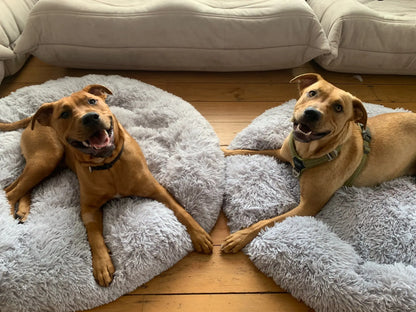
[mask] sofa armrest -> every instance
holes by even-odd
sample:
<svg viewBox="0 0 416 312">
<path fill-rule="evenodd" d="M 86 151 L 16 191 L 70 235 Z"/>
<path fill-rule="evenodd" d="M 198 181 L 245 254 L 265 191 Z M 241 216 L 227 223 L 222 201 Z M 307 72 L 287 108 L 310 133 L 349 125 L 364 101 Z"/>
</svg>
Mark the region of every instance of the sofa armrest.
<svg viewBox="0 0 416 312">
<path fill-rule="evenodd" d="M 14 46 L 16 41 L 20 36 L 26 23 L 29 13 L 38 0 L 4 0 L 0 2 L 0 83 L 5 76 L 11 75 L 18 71 L 22 67 L 28 56 L 27 54 L 25 55 L 17 56 L 14 52 Z"/>
</svg>

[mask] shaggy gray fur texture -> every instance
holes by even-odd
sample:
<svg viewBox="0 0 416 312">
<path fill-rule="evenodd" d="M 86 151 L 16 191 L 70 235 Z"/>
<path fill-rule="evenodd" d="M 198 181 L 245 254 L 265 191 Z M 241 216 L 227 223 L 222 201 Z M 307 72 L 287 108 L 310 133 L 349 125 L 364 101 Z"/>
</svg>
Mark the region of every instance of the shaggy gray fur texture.
<svg viewBox="0 0 416 312">
<path fill-rule="evenodd" d="M 372 188 L 343 188 L 338 191 L 317 217 L 294 217 L 263 231 L 244 250 L 259 269 L 288 291 L 318 312 L 393 312 L 416 311 L 416 185 L 413 177 L 403 177 Z M 294 208 L 299 202 L 299 182 L 291 175 L 291 166 L 266 156 L 227 156 L 225 210 L 232 232 L 245 227 L 261 219 L 269 218 Z M 279 147 L 291 130 L 291 120 L 295 99 L 281 106 L 267 111 L 257 118 L 233 140 L 230 148 L 266 149 Z M 379 105 L 365 104 L 370 116 L 392 111 Z"/>
<path fill-rule="evenodd" d="M 32 209 L 27 222 L 22 225 L 12 218 L 4 191 L 0 190 L 0 311 L 71 311 L 91 308 L 114 300 L 118 297 L 133 290 L 170 267 L 192 250 L 191 240 L 184 226 L 178 222 L 170 210 L 158 202 L 141 198 L 126 198 L 109 201 L 104 208 L 104 237 L 111 251 L 116 270 L 113 283 L 107 288 L 100 287 L 93 279 L 90 249 L 79 213 L 79 188 L 76 176 L 67 169 L 42 182 L 34 191 Z M 130 134 L 137 139 L 147 159 L 150 169 L 159 182 L 169 190 L 208 232 L 215 224 L 222 204 L 225 163 L 217 137 L 211 126 L 190 104 L 171 94 L 136 80 L 115 76 L 89 75 L 81 78 L 65 78 L 35 86 L 23 88 L 0 100 L 1 121 L 15 121 L 33 114 L 42 103 L 54 101 L 81 89 L 88 84 L 101 84 L 106 86 L 115 94 L 107 98 L 110 108 Z M 2 189 L 14 180 L 21 172 L 24 165 L 19 146 L 21 131 L 0 132 L 0 185 Z"/>
</svg>

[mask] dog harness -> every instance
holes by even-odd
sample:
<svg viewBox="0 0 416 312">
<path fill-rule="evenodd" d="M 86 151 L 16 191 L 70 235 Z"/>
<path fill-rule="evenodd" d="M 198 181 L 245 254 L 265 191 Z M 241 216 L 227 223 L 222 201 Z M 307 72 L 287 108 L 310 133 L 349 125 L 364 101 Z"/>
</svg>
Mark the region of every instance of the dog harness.
<svg viewBox="0 0 416 312">
<path fill-rule="evenodd" d="M 370 145 L 372 137 L 371 138 L 371 133 L 369 128 L 364 126 L 363 124 L 359 123 L 360 129 L 361 127 L 361 132 L 363 139 L 363 155 L 360 163 L 352 175 L 344 184 L 344 186 L 348 186 L 348 187 L 352 186 L 354 181 L 358 177 L 365 165 L 367 161 L 368 155 L 369 154 L 371 149 Z"/>
<path fill-rule="evenodd" d="M 112 168 L 115 163 L 119 160 L 124 149 L 124 142 L 119 153 L 110 163 L 105 163 L 104 165 L 96 166 L 89 166 L 89 170 L 92 174 L 93 171 L 100 170 L 106 170 Z"/>
<path fill-rule="evenodd" d="M 341 144 L 333 151 L 319 158 L 308 159 L 304 159 L 300 157 L 296 150 L 294 140 L 294 136 L 292 131 L 289 138 L 289 143 L 291 154 L 293 161 L 293 167 L 292 172 L 295 177 L 300 178 L 304 170 L 309 169 L 333 160 L 337 158 L 341 150 Z M 364 125 L 360 124 L 361 132 L 363 139 L 363 155 L 360 163 L 352 175 L 344 184 L 344 186 L 352 186 L 354 180 L 358 177 L 365 165 L 367 161 L 368 155 L 370 151 L 371 133 L 368 127 L 364 127 Z"/>
</svg>

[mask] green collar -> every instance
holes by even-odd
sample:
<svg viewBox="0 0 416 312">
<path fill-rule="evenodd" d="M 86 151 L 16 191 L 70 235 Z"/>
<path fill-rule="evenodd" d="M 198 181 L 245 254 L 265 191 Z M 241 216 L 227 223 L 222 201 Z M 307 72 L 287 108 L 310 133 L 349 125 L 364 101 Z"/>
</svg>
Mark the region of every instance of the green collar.
<svg viewBox="0 0 416 312">
<path fill-rule="evenodd" d="M 333 151 L 319 158 L 308 159 L 304 159 L 299 156 L 295 148 L 293 132 L 291 132 L 289 140 L 290 148 L 291 153 L 293 161 L 293 175 L 299 179 L 304 170 L 309 169 L 330 161 L 334 160 L 338 156 L 341 149 L 341 144 Z"/>
<path fill-rule="evenodd" d="M 298 154 L 295 147 L 293 132 L 291 132 L 289 139 L 290 150 L 293 161 L 293 175 L 299 179 L 304 170 L 312 168 L 322 164 L 333 160 L 338 157 L 341 149 L 341 144 L 333 151 L 319 158 L 307 159 L 302 159 Z M 364 125 L 360 124 L 361 132 L 363 139 L 363 155 L 361 161 L 359 165 L 352 175 L 344 184 L 344 186 L 351 186 L 355 180 L 359 175 L 364 167 L 367 161 L 368 155 L 370 151 L 371 133 L 368 127 L 364 127 Z"/>
</svg>

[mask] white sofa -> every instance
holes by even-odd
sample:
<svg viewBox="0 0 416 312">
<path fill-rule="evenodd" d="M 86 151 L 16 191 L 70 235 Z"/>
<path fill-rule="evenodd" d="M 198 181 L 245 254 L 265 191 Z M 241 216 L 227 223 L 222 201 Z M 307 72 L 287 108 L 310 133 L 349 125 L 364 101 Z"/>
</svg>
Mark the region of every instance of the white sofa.
<svg viewBox="0 0 416 312">
<path fill-rule="evenodd" d="M 28 57 L 29 53 L 16 54 L 14 51 L 16 41 L 20 36 L 25 26 L 30 11 L 38 0 L 2 0 L 0 3 L 0 83 L 4 77 L 16 73 L 21 68 Z"/>
<path fill-rule="evenodd" d="M 325 69 L 334 71 L 379 74 L 403 74 L 416 75 L 416 0 L 386 0 L 382 1 L 374 0 L 308 0 L 309 4 L 317 15 L 329 41 L 331 52 L 317 57 L 316 61 Z"/>
<path fill-rule="evenodd" d="M 328 70 L 359 73 L 416 74 L 416 2 L 412 0 L 259 0 L 253 1 L 235 0 L 40 0 L 4 0 L 0 4 L 0 79 L 17 71 L 28 55 L 33 54 L 45 62 L 59 66 L 83 68 L 110 69 L 225 71 L 272 70 L 299 66 L 313 59 Z"/>
<path fill-rule="evenodd" d="M 31 53 L 51 64 L 72 67 L 116 69 L 178 70 L 219 71 L 264 70 L 286 68 L 300 65 L 330 50 L 325 35 L 316 16 L 304 0 L 258 0 L 254 1 L 238 0 L 132 0 L 104 1 L 82 0 L 40 0 L 29 17 L 26 28 L 15 49 L 16 53 Z"/>
</svg>

